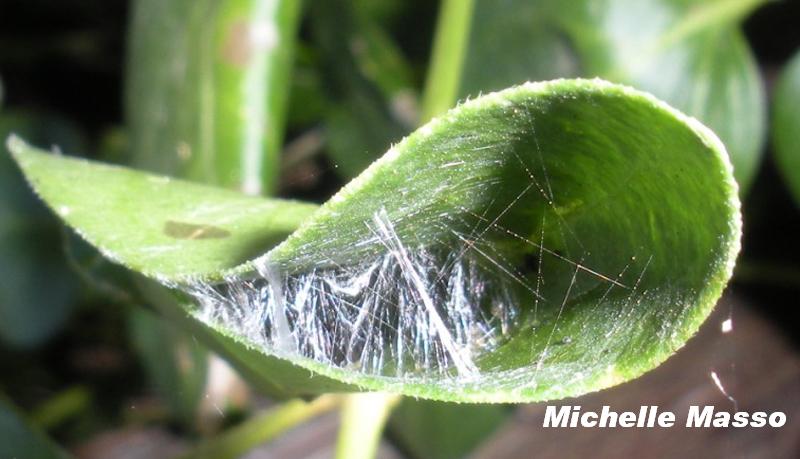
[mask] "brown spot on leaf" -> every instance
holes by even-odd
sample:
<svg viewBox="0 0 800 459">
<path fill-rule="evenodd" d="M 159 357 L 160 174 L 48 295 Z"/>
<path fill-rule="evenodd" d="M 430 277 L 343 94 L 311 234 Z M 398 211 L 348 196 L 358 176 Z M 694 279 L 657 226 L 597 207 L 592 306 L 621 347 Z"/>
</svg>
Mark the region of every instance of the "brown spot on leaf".
<svg viewBox="0 0 800 459">
<path fill-rule="evenodd" d="M 232 24 L 228 30 L 222 48 L 222 57 L 224 61 L 235 66 L 240 67 L 246 66 L 249 61 L 253 51 L 250 36 L 250 27 L 247 22 L 241 21 Z"/>
<path fill-rule="evenodd" d="M 221 57 L 223 61 L 236 67 L 243 68 L 249 65 L 251 60 L 260 53 L 268 52 L 278 46 L 280 39 L 278 32 L 273 23 L 266 21 L 257 21 L 251 22 L 239 21 L 231 24 L 228 29 L 221 48 Z"/>
<path fill-rule="evenodd" d="M 230 232 L 222 228 L 210 225 L 202 224 L 196 224 L 169 220 L 165 222 L 163 232 L 169 236 L 178 239 L 188 239 L 192 240 L 201 239 L 218 239 L 225 238 L 230 236 Z"/>
</svg>

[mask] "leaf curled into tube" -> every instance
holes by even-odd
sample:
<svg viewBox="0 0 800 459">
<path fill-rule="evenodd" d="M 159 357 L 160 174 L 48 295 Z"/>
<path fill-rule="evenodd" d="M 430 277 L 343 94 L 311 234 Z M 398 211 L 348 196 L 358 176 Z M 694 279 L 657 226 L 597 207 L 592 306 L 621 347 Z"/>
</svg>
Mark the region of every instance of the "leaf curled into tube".
<svg viewBox="0 0 800 459">
<path fill-rule="evenodd" d="M 730 276 L 739 247 L 740 219 L 737 189 L 725 149 L 712 131 L 645 93 L 599 80 L 558 80 L 541 83 L 527 83 L 465 102 L 406 137 L 300 224 L 298 229 L 272 249 L 242 265 L 218 263 L 213 271 L 178 270 L 147 274 L 193 296 L 192 321 L 229 340 L 228 352 L 257 350 L 264 365 L 282 362 L 320 378 L 296 386 L 296 392 L 311 393 L 330 389 L 333 380 L 347 390 L 382 390 L 447 401 L 520 402 L 572 396 L 620 383 L 651 369 L 683 345 L 709 313 Z M 40 158 L 14 139 L 10 147 L 39 194 L 54 208 L 65 204 L 47 168 L 35 167 Z M 239 233 L 223 225 L 230 237 L 171 241 L 209 249 L 238 240 Z M 149 262 L 169 266 L 176 253 L 149 253 Z M 202 206 L 213 191 L 208 189 L 185 201 L 185 207 Z M 110 219 L 118 209 L 104 209 L 102 201 L 94 203 L 94 214 Z M 122 243 L 108 237 L 100 248 L 113 255 Z M 101 239 L 66 217 L 91 242 Z M 279 385 L 289 377 L 275 371 L 269 376 Z M 149 231 L 162 231 L 164 222 L 159 220 Z M 115 258 L 132 267 L 139 261 Z M 156 207 L 159 195 L 145 197 Z M 107 231 L 97 224 L 93 232 Z"/>
</svg>

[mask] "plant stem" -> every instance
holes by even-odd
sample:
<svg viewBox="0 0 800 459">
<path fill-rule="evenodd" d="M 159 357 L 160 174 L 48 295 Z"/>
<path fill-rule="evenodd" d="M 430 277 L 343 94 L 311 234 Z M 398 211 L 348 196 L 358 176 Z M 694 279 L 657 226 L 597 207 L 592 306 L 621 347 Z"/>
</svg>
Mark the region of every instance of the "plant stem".
<svg viewBox="0 0 800 459">
<path fill-rule="evenodd" d="M 288 401 L 276 408 L 255 416 L 221 434 L 202 443 L 192 450 L 179 457 L 183 459 L 190 459 L 209 458 L 218 459 L 237 458 L 254 447 L 268 441 L 311 418 L 330 410 L 339 405 L 342 397 L 334 395 L 324 395 L 311 402 L 307 402 L 297 399 Z"/>
<path fill-rule="evenodd" d="M 132 165 L 170 175 L 239 190 L 247 194 L 268 195 L 275 191 L 279 175 L 280 153 L 284 137 L 295 42 L 301 14 L 301 0 L 138 0 L 134 5 L 130 30 L 130 59 L 127 69 L 126 109 L 131 141 Z"/>
<path fill-rule="evenodd" d="M 423 95 L 420 125 L 449 109 L 457 99 L 463 65 L 469 38 L 469 33 L 473 10 L 474 0 L 443 0 L 438 17 L 430 65 Z M 360 393 L 348 395 L 343 406 L 336 455 L 337 459 L 370 459 L 375 455 L 383 429 L 391 411 L 400 399 L 398 395 L 378 393 Z"/>
<path fill-rule="evenodd" d="M 463 65 L 469 38 L 469 34 L 474 4 L 474 0 L 443 0 L 438 18 L 429 70 L 423 94 L 421 116 L 421 123 L 425 123 L 432 118 L 452 107 L 457 99 Z"/>
<path fill-rule="evenodd" d="M 662 35 L 659 41 L 659 46 L 663 49 L 673 45 L 691 35 L 720 25 L 738 22 L 746 18 L 754 9 L 767 2 L 763 0 L 717 0 L 698 4 L 690 10 L 688 14 Z"/>
<path fill-rule="evenodd" d="M 33 423 L 44 430 L 48 430 L 59 425 L 66 420 L 85 410 L 91 404 L 91 395 L 88 389 L 84 386 L 73 386 L 56 394 L 41 404 L 31 413 L 30 418 Z"/>
<path fill-rule="evenodd" d="M 346 396 L 342 409 L 341 418 L 341 424 L 337 444 L 336 459 L 369 459 L 374 457 L 385 424 L 392 409 L 400 399 L 399 395 L 382 393 L 357 393 Z"/>
</svg>

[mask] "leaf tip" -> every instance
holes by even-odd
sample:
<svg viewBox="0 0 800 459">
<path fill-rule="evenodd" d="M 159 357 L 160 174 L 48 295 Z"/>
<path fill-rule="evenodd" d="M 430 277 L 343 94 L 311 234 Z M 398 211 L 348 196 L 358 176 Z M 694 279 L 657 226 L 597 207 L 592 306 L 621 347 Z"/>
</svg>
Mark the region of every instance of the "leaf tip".
<svg viewBox="0 0 800 459">
<path fill-rule="evenodd" d="M 24 140 L 15 133 L 10 133 L 6 139 L 6 146 L 12 156 L 16 157 L 23 148 L 27 145 Z"/>
</svg>

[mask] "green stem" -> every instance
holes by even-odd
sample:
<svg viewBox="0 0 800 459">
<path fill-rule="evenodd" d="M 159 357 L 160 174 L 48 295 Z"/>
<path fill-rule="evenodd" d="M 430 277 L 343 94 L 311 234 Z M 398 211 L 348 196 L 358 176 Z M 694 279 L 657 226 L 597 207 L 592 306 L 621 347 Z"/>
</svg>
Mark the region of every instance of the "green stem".
<svg viewBox="0 0 800 459">
<path fill-rule="evenodd" d="M 443 0 L 438 17 L 429 71 L 423 94 L 420 125 L 453 106 L 457 99 L 463 65 L 469 38 L 470 25 L 473 12 L 474 0 Z M 341 459 L 369 459 L 374 457 L 386 422 L 392 409 L 401 398 L 397 395 L 378 393 L 360 393 L 348 395 L 342 409 L 341 424 L 337 445 L 336 458 Z"/>
<path fill-rule="evenodd" d="M 279 176 L 280 151 L 283 143 L 295 40 L 301 12 L 300 0 L 138 0 L 134 5 L 130 30 L 130 57 L 127 74 L 127 115 L 131 138 L 132 165 L 153 171 L 234 189 L 253 195 L 268 195 L 275 190 Z"/>
<path fill-rule="evenodd" d="M 765 0 L 718 0 L 698 4 L 689 10 L 689 13 L 663 34 L 658 43 L 659 49 L 665 49 L 686 38 L 698 32 L 708 30 L 718 26 L 739 22 L 757 8 L 766 2 Z"/>
<path fill-rule="evenodd" d="M 422 124 L 453 106 L 457 99 L 463 65 L 468 44 L 470 27 L 473 12 L 474 0 L 443 0 L 437 23 L 436 32 L 428 75 L 423 93 L 421 117 Z"/>
<path fill-rule="evenodd" d="M 394 394 L 376 393 L 358 393 L 347 396 L 343 405 L 341 417 L 341 425 L 337 442 L 336 459 L 369 459 L 374 458 L 384 426 L 392 409 L 399 400 L 399 396 Z"/>
<path fill-rule="evenodd" d="M 277 408 L 251 418 L 239 425 L 228 430 L 221 434 L 202 443 L 194 449 L 179 457 L 183 459 L 197 459 L 201 458 L 218 459 L 237 458 L 251 449 L 272 439 L 286 431 L 309 419 L 332 409 L 340 403 L 341 397 L 333 395 L 324 395 L 311 402 L 307 402 L 297 399 L 286 402 Z"/>
<path fill-rule="evenodd" d="M 46 431 L 57 426 L 72 417 L 88 408 L 91 402 L 91 395 L 88 389 L 84 386 L 73 386 L 58 393 L 41 404 L 31 413 L 30 418 L 33 423 Z"/>
</svg>

